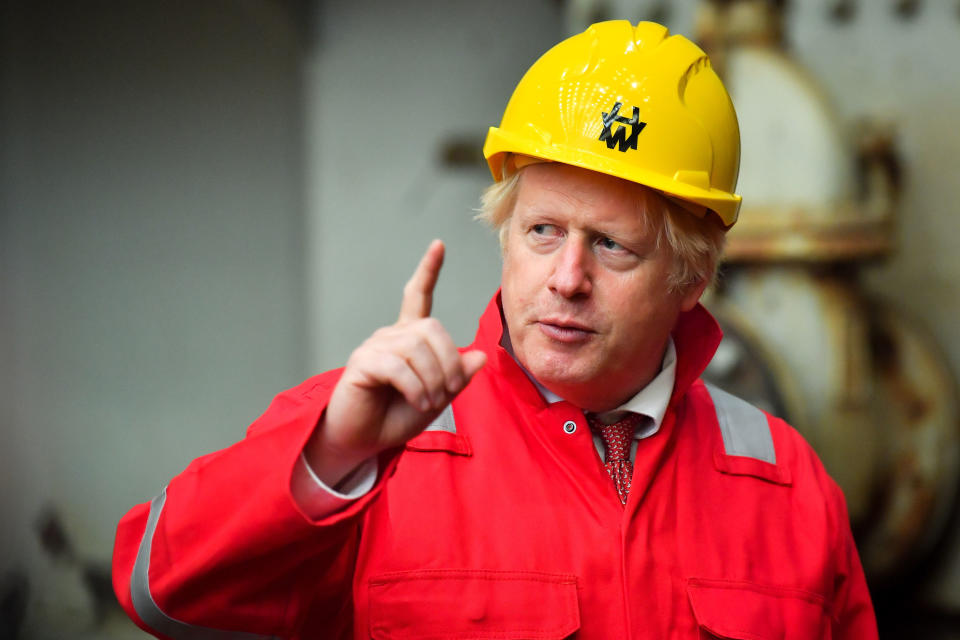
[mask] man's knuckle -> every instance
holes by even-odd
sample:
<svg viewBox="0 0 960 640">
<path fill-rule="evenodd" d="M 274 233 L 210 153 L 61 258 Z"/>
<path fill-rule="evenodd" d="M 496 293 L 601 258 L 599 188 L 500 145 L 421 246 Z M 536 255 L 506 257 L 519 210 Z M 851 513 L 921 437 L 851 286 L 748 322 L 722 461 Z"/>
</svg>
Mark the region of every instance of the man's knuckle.
<svg viewBox="0 0 960 640">
<path fill-rule="evenodd" d="M 421 347 L 422 339 L 416 332 L 407 330 L 397 336 L 397 344 L 400 351 L 405 354 L 411 354 Z"/>
<path fill-rule="evenodd" d="M 370 361 L 376 363 L 378 367 L 388 374 L 394 371 L 401 360 L 399 360 L 391 351 L 379 351 L 374 356 L 372 351 L 371 354 Z"/>
<path fill-rule="evenodd" d="M 419 327 L 423 332 L 429 335 L 433 335 L 445 333 L 445 330 L 441 322 L 437 319 L 431 316 L 422 319 L 418 321 Z"/>
<path fill-rule="evenodd" d="M 435 388 L 441 385 L 443 381 L 443 371 L 435 364 L 431 363 L 431 365 L 424 368 L 422 375 L 424 376 L 426 384 L 434 388 Z"/>
</svg>

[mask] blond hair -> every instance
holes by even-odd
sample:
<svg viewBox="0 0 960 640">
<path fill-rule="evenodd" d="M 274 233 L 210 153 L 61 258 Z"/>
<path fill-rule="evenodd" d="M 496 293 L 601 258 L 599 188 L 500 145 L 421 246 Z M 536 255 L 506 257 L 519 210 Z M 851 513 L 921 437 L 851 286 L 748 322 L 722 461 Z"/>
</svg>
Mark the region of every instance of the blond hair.
<svg viewBox="0 0 960 640">
<path fill-rule="evenodd" d="M 673 254 L 673 267 L 667 283 L 671 291 L 680 291 L 688 286 L 704 282 L 712 284 L 726 238 L 725 230 L 717 215 L 709 211 L 702 218 L 691 213 L 654 190 L 639 184 L 641 188 L 641 206 L 644 213 L 642 218 L 647 230 L 655 233 L 657 249 L 666 244 Z M 505 247 L 508 225 L 517 197 L 519 181 L 522 174 L 521 170 L 486 188 L 481 195 L 481 206 L 476 217 L 498 232 L 501 248 Z"/>
</svg>

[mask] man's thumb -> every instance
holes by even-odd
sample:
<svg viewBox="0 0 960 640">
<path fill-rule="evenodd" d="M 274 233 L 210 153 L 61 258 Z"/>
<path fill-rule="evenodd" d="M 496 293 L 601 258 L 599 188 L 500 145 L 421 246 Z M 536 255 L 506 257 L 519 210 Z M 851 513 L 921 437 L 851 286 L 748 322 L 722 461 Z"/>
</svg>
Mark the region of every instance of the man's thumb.
<svg viewBox="0 0 960 640">
<path fill-rule="evenodd" d="M 463 354 L 462 358 L 463 360 L 464 372 L 468 380 L 472 378 L 485 364 L 487 360 L 487 356 L 485 352 L 477 350 L 473 350 Z"/>
</svg>

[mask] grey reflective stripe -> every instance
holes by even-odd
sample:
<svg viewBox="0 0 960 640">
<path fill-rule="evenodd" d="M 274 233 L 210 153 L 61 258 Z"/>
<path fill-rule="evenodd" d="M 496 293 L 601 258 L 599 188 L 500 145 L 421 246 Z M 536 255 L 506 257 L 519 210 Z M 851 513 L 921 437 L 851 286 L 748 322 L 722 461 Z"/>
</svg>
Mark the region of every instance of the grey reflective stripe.
<svg viewBox="0 0 960 640">
<path fill-rule="evenodd" d="M 145 531 L 140 544 L 132 573 L 130 586 L 132 603 L 137 614 L 146 625 L 167 636 L 179 640 L 265 640 L 272 637 L 242 632 L 218 630 L 191 625 L 174 619 L 168 616 L 158 607 L 151 594 L 149 584 L 149 572 L 150 556 L 153 536 L 166 499 L 166 489 L 152 501 Z"/>
<path fill-rule="evenodd" d="M 458 433 L 457 432 L 455 421 L 452 408 L 452 404 L 449 404 L 440 414 L 424 431 L 445 431 L 454 434 Z"/>
<path fill-rule="evenodd" d="M 707 383 L 706 386 L 714 403 L 718 421 L 727 455 L 748 457 L 775 464 L 776 458 L 772 437 L 767 419 L 764 413 L 749 403 Z"/>
</svg>

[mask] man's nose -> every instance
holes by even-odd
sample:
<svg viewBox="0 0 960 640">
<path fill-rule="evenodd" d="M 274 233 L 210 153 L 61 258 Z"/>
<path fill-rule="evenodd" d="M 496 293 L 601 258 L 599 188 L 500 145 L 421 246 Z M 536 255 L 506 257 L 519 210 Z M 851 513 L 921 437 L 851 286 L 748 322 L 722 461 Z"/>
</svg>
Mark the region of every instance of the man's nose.
<svg viewBox="0 0 960 640">
<path fill-rule="evenodd" d="M 550 290 L 566 298 L 589 295 L 592 290 L 592 253 L 586 243 L 575 237 L 570 237 L 555 254 L 555 262 L 548 283 Z"/>
</svg>

